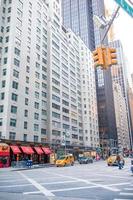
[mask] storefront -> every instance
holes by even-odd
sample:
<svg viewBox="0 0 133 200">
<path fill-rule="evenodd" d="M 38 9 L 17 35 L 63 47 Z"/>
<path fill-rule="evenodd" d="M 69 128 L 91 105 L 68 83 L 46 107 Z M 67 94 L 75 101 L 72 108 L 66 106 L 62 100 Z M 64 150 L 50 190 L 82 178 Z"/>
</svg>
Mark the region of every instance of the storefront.
<svg viewBox="0 0 133 200">
<path fill-rule="evenodd" d="M 35 164 L 37 164 L 40 163 L 38 164 L 43 163 L 43 155 L 44 153 L 42 149 L 40 148 L 42 147 L 34 147 L 35 152 L 36 152 L 33 156 L 33 163 Z"/>
<path fill-rule="evenodd" d="M 15 146 L 11 145 L 10 148 L 10 157 L 11 161 L 19 161 L 22 153 L 18 146 Z"/>
<path fill-rule="evenodd" d="M 52 154 L 52 150 L 50 148 L 46 147 L 42 147 L 42 149 L 44 153 L 43 158 L 42 158 L 44 163 L 49 163 L 50 161 L 50 154 Z"/>
<path fill-rule="evenodd" d="M 21 160 L 32 160 L 33 158 L 33 154 L 35 153 L 32 148 L 33 147 L 27 146 L 21 146 L 22 153 L 20 159 Z"/>
<path fill-rule="evenodd" d="M 9 167 L 10 163 L 10 149 L 9 145 L 8 145 L 4 143 L 0 143 L 0 168 Z"/>
</svg>

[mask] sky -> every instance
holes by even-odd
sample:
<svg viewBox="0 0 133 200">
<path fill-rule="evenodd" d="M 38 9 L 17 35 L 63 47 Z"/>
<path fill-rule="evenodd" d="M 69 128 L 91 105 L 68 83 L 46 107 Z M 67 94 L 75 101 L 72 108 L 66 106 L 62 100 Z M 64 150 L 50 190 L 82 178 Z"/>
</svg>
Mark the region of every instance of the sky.
<svg viewBox="0 0 133 200">
<path fill-rule="evenodd" d="M 127 65 L 128 69 L 127 67 L 128 78 L 130 78 L 130 74 L 133 73 L 133 18 L 131 17 L 121 8 L 118 16 L 115 20 L 113 25 L 114 27 L 114 33 L 115 39 L 119 39 L 121 42 L 123 46 L 123 49 L 125 54 Z M 113 11 L 117 8 L 117 5 L 114 0 L 105 0 L 106 9 L 107 7 Z"/>
</svg>

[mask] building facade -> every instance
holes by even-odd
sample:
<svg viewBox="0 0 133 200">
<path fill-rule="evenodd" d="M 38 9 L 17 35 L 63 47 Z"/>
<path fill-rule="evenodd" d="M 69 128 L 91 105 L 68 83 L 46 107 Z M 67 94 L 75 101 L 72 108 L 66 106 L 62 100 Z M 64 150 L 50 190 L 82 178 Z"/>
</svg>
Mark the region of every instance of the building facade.
<svg viewBox="0 0 133 200">
<path fill-rule="evenodd" d="M 66 144 L 71 145 L 77 145 L 93 147 L 99 146 L 98 120 L 97 115 L 96 93 L 95 82 L 95 76 L 91 51 L 85 45 L 80 38 L 71 31 L 66 29 L 62 26 L 61 9 L 61 1 L 57 0 L 37 0 L 33 1 L 27 0 L 18 0 L 6 1 L 2 0 L 0 8 L 0 22 L 1 26 L 0 41 L 0 59 L 1 63 L 0 74 L 1 86 L 0 93 L 0 135 L 2 139 L 22 141 L 39 142 L 53 144 L 62 144 L 67 132 Z"/>
<path fill-rule="evenodd" d="M 121 86 L 117 83 L 114 82 L 113 86 L 114 96 L 115 111 L 116 119 L 117 131 L 118 141 L 118 145 L 119 151 L 123 152 L 124 149 L 130 149 L 130 145 L 129 132 L 128 124 L 127 111 L 126 104 L 123 94 Z"/>
<path fill-rule="evenodd" d="M 94 50 L 97 46 L 101 45 L 101 42 L 102 36 L 105 30 L 101 30 L 97 28 L 93 21 L 93 15 L 104 16 L 104 1 L 92 0 L 77 0 L 73 1 L 69 0 L 62 0 L 64 25 L 71 28 L 76 34 L 80 36 L 88 47 L 92 50 Z M 117 132 L 116 125 L 115 112 L 113 94 L 113 88 L 112 84 L 111 69 L 104 71 L 99 68 L 97 68 L 95 73 L 96 75 L 96 84 L 97 96 L 98 108 L 99 130 L 101 147 L 104 149 L 108 149 L 116 146 L 117 144 Z M 107 37 L 104 42 L 105 46 L 106 45 L 108 44 Z M 89 37 L 89 44 L 86 39 Z M 80 20 L 80 16 L 82 16 L 83 20 Z M 88 34 L 90 30 L 91 34 Z M 85 27 L 84 23 L 86 23 Z M 79 5 L 82 4 L 82 6 Z"/>
<path fill-rule="evenodd" d="M 109 43 L 110 47 L 112 47 L 116 49 L 117 55 L 117 60 L 118 64 L 114 66 L 111 67 L 112 74 L 112 78 L 113 82 L 119 84 L 121 88 L 122 94 L 125 101 L 126 109 L 127 120 L 128 126 L 128 132 L 130 140 L 130 143 L 132 147 L 132 142 L 131 129 L 130 116 L 129 109 L 128 96 L 128 92 L 127 75 L 127 70 L 126 72 L 127 66 L 125 60 L 125 56 L 124 54 L 122 45 L 120 41 L 118 40 L 115 41 Z"/>
<path fill-rule="evenodd" d="M 62 0 L 62 6 L 63 20 L 63 24 L 64 24 L 66 28 L 71 28 L 76 34 L 80 36 L 90 50 L 94 50 L 95 48 L 94 28 L 93 19 L 93 15 L 92 0 Z"/>
</svg>

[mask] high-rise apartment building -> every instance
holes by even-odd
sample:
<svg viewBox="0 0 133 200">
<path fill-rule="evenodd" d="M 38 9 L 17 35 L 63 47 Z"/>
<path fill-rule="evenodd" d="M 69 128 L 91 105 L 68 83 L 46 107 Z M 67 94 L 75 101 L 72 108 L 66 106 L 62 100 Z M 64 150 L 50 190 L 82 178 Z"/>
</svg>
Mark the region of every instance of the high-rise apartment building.
<svg viewBox="0 0 133 200">
<path fill-rule="evenodd" d="M 112 66 L 111 68 L 112 74 L 112 78 L 113 82 L 119 84 L 121 88 L 122 94 L 125 101 L 126 109 L 127 120 L 128 126 L 128 131 L 127 131 L 129 135 L 130 139 L 130 143 L 132 144 L 131 128 L 130 119 L 129 109 L 128 98 L 128 93 L 127 78 L 126 65 L 125 58 L 122 45 L 120 41 L 118 40 L 115 41 L 111 42 L 110 41 L 109 45 L 114 48 L 116 49 L 117 53 L 117 59 L 118 65 Z"/>
<path fill-rule="evenodd" d="M 128 121 L 127 112 L 127 108 L 124 96 L 123 97 L 123 93 L 120 85 L 119 84 L 114 82 L 113 85 L 114 99 L 115 109 L 116 121 L 117 131 L 118 141 L 118 145 L 119 151 L 123 152 L 123 149 L 130 149 L 130 145 L 129 132 Z"/>
<path fill-rule="evenodd" d="M 97 108 L 96 98 L 95 77 L 92 55 L 90 51 L 79 37 L 76 36 L 71 30 L 67 30 L 62 26 L 61 9 L 61 1 L 57 0 L 8 0 L 2 0 L 0 8 L 0 22 L 1 26 L 0 41 L 0 57 L 1 61 L 0 76 L 1 85 L 0 92 L 0 136 L 5 139 L 23 141 L 40 142 L 54 144 L 61 144 L 65 134 L 68 133 L 66 144 L 70 145 L 79 145 L 93 147 L 97 147 L 99 143 Z"/>
<path fill-rule="evenodd" d="M 94 50 L 97 46 L 101 45 L 101 41 L 103 34 L 105 30 L 101 30 L 94 25 L 93 16 L 94 14 L 100 16 L 104 15 L 104 1 L 94 0 L 73 0 L 75 1 L 67 0 L 62 0 L 63 12 L 63 20 L 64 24 L 66 27 L 70 27 L 76 34 L 80 36 L 88 47 L 92 50 Z M 103 148 L 108 146 L 112 147 L 116 146 L 117 142 L 116 120 L 115 117 L 114 101 L 113 96 L 113 90 L 111 72 L 112 71 L 108 70 L 104 71 L 99 68 L 97 69 L 96 70 L 96 81 L 97 95 L 98 107 L 99 129 L 100 137 L 101 141 L 101 145 Z M 106 46 L 108 44 L 107 37 L 104 42 Z M 85 39 L 89 37 L 88 41 Z M 82 16 L 82 20 L 80 19 Z M 87 42 L 90 41 L 89 43 Z M 104 147 L 103 145 L 104 142 Z"/>
</svg>

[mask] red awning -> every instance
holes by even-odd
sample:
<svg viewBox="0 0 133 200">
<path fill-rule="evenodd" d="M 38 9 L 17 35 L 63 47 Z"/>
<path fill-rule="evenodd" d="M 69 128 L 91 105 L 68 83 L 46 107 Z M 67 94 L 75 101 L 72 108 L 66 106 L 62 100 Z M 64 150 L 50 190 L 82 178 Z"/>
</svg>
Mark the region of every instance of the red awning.
<svg viewBox="0 0 133 200">
<path fill-rule="evenodd" d="M 34 152 L 32 148 L 30 147 L 25 146 L 21 146 L 21 148 L 23 152 L 23 153 L 28 154 L 34 154 Z"/>
<path fill-rule="evenodd" d="M 45 154 L 47 154 L 47 155 L 52 153 L 52 152 L 49 148 L 43 147 L 42 148 Z"/>
<path fill-rule="evenodd" d="M 42 154 L 44 153 L 40 147 L 34 147 L 35 151 L 36 149 L 37 154 L 41 155 Z"/>
<path fill-rule="evenodd" d="M 20 154 L 21 152 L 18 146 L 10 146 L 14 154 Z"/>
</svg>

